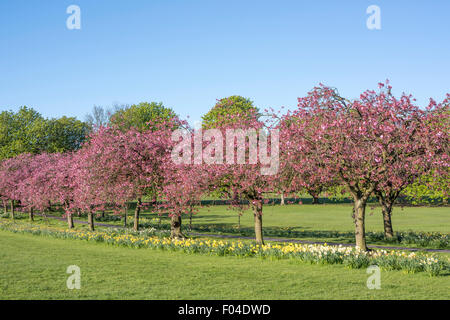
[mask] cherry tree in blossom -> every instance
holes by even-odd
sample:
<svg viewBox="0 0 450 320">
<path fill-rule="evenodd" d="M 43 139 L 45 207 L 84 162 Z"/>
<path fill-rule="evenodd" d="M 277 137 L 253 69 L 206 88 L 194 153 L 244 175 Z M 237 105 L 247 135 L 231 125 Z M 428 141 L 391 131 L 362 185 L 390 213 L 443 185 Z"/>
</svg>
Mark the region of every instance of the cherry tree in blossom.
<svg viewBox="0 0 450 320">
<path fill-rule="evenodd" d="M 323 86 L 315 88 L 305 98 L 299 98 L 298 109 L 285 116 L 285 121 L 292 121 L 288 131 L 283 137 L 290 149 L 287 160 L 303 176 L 311 176 L 321 182 L 334 181 L 345 186 L 354 199 L 354 214 L 356 245 L 363 250 L 367 250 L 365 235 L 365 209 L 369 197 L 392 183 L 399 176 L 408 180 L 405 170 L 416 175 L 422 171 L 422 166 L 433 161 L 437 143 L 430 144 L 429 134 L 443 134 L 438 132 L 431 132 L 427 129 L 425 112 L 413 104 L 411 97 L 404 94 L 397 100 L 390 94 L 391 88 L 380 83 L 380 92 L 366 91 L 356 101 L 349 101 L 339 96 L 336 90 Z M 404 182 L 399 182 L 399 187 Z"/>
</svg>

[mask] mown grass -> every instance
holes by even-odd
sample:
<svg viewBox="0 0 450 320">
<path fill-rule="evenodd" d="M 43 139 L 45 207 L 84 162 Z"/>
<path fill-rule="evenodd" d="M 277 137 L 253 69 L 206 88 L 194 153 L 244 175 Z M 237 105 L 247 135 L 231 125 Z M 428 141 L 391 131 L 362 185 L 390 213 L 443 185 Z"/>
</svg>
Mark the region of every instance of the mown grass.
<svg viewBox="0 0 450 320">
<path fill-rule="evenodd" d="M 397 271 L 381 271 L 381 290 L 369 290 L 366 285 L 368 274 L 363 270 L 352 270 L 339 265 L 313 265 L 286 260 L 267 260 L 230 257 L 222 257 L 145 249 L 137 249 L 109 246 L 103 243 L 95 243 L 72 240 L 65 240 L 0 231 L 0 299 L 449 299 L 450 278 L 446 276 L 440 277 L 430 277 L 424 274 L 407 274 Z M 65 271 L 69 265 L 78 265 L 81 269 L 81 290 L 69 290 L 66 286 L 66 281 L 69 275 Z"/>
<path fill-rule="evenodd" d="M 354 231 L 353 221 L 351 216 L 353 207 L 349 204 L 337 204 L 307 205 L 264 206 L 263 221 L 265 227 L 277 227 L 292 228 L 295 230 L 349 231 Z M 405 231 L 410 230 L 417 231 L 450 233 L 450 207 L 405 207 L 402 209 L 399 207 L 394 209 L 393 217 L 392 218 L 394 229 L 400 231 Z M 228 206 L 210 206 L 212 207 L 202 208 L 198 214 L 194 216 L 193 223 L 200 224 L 219 224 L 236 225 L 238 220 L 236 212 L 227 210 Z M 368 207 L 366 219 L 366 227 L 367 231 L 383 231 L 381 211 L 377 205 L 372 211 Z M 253 217 L 250 211 L 245 211 L 241 219 L 241 226 L 253 226 Z"/>
</svg>

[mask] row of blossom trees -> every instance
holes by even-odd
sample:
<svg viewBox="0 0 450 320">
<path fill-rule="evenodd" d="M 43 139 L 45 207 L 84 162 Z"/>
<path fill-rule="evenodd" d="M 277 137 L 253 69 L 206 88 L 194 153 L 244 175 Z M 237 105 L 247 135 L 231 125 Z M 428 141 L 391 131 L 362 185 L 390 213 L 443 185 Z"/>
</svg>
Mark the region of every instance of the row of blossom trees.
<svg viewBox="0 0 450 320">
<path fill-rule="evenodd" d="M 173 129 L 186 124 L 176 118 L 169 121 L 160 121 L 152 129 L 141 132 L 134 128 L 124 131 L 116 127 L 102 127 L 90 136 L 80 150 L 70 153 L 40 154 L 36 155 L 24 154 L 2 161 L 0 171 L 0 194 L 3 201 L 11 200 L 12 215 L 14 219 L 14 205 L 18 203 L 23 210 L 29 210 L 31 220 L 35 210 L 46 214 L 53 204 L 61 205 L 67 217 L 69 228 L 73 227 L 73 214 L 87 213 L 90 226 L 94 230 L 94 214 L 111 208 L 118 214 L 122 212 L 128 202 L 137 200 L 134 223 L 134 230 L 139 229 L 139 218 L 143 197 L 154 199 L 155 209 L 160 210 L 168 210 L 171 216 L 180 216 L 189 203 L 178 199 L 198 197 L 202 194 L 201 190 L 194 194 L 180 184 L 180 180 L 192 181 L 202 176 L 192 174 L 195 166 L 176 166 L 171 159 L 171 150 L 175 142 L 171 138 Z"/>
<path fill-rule="evenodd" d="M 61 205 L 67 217 L 69 227 L 73 227 L 73 214 L 88 213 L 90 227 L 94 228 L 94 214 L 112 208 L 118 215 L 125 210 L 128 202 L 137 201 L 133 229 L 139 230 L 139 217 L 144 198 L 151 199 L 154 209 L 161 213 L 168 213 L 172 220 L 172 237 L 184 237 L 181 228 L 182 214 L 192 214 L 204 193 L 217 192 L 232 198 L 234 205 L 240 206 L 245 199 L 253 209 L 256 241 L 263 244 L 263 217 L 264 194 L 269 192 L 294 193 L 304 189 L 315 195 L 334 186 L 341 186 L 353 196 L 356 245 L 363 250 L 367 249 L 365 238 L 365 211 L 368 198 L 376 195 L 382 208 L 386 238 L 393 236 L 391 217 L 392 208 L 397 198 L 403 190 L 425 175 L 436 174 L 446 181 L 449 165 L 448 122 L 450 95 L 441 103 L 431 102 L 425 111 L 417 107 L 412 97 L 404 94 L 399 99 L 392 95 L 390 85 L 381 83 L 379 92 L 366 91 L 356 100 L 350 101 L 339 96 L 336 90 L 323 86 L 316 87 L 305 98 L 299 98 L 298 108 L 280 117 L 272 114 L 266 122 L 257 111 L 251 108 L 244 113 L 222 111 L 209 128 L 215 128 L 204 136 L 200 129 L 193 130 L 177 118 L 152 121 L 146 130 L 131 127 L 124 130 L 119 126 L 102 127 L 90 136 L 81 149 L 75 152 L 59 154 L 20 155 L 2 162 L 0 168 L 0 195 L 4 201 L 10 200 L 14 218 L 14 203 L 28 210 L 32 220 L 34 211 L 45 213 L 55 202 Z M 267 157 L 280 156 L 276 171 L 267 175 Z M 229 129 L 240 130 L 253 129 L 256 135 L 236 134 L 231 141 L 226 140 Z M 182 128 L 184 134 L 174 134 L 174 130 Z M 182 157 L 183 161 L 174 161 L 174 154 Z M 252 154 L 251 146 L 256 146 L 256 154 Z M 244 157 L 244 163 L 238 161 L 238 157 Z M 201 147 L 197 151 L 199 136 Z"/>
</svg>

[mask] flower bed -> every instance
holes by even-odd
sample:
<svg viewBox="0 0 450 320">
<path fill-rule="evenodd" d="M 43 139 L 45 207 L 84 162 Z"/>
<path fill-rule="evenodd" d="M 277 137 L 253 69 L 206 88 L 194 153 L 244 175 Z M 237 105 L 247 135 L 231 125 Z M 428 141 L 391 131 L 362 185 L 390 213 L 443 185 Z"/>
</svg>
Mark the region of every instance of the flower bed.
<svg viewBox="0 0 450 320">
<path fill-rule="evenodd" d="M 421 247 L 441 249 L 450 249 L 450 235 L 437 232 L 418 232 L 408 231 L 406 232 L 395 232 L 393 239 L 386 239 L 383 232 L 366 232 L 367 241 L 384 243 L 410 245 Z M 313 238 L 317 237 L 324 238 L 341 238 L 343 237 L 354 238 L 354 232 L 325 231 L 293 230 L 290 228 L 274 228 L 266 227 L 263 231 L 264 236 L 273 237 L 300 238 Z M 192 231 L 201 232 L 236 234 L 243 236 L 253 236 L 254 232 L 253 228 L 240 228 L 214 225 L 192 225 Z M 169 224 L 165 222 L 160 223 L 159 219 L 155 218 L 152 219 L 140 218 L 140 225 L 150 228 L 163 229 L 171 228 Z M 132 219 L 131 217 L 130 224 Z"/>
<path fill-rule="evenodd" d="M 378 250 L 365 252 L 353 247 L 285 243 L 260 245 L 239 241 L 231 241 L 204 239 L 171 239 L 165 236 L 166 232 L 160 232 L 154 229 L 135 233 L 121 230 L 101 231 L 92 232 L 79 230 L 70 230 L 53 227 L 36 225 L 20 222 L 12 223 L 8 221 L 0 220 L 0 229 L 21 233 L 28 233 L 38 235 L 45 235 L 60 238 L 103 242 L 113 245 L 119 245 L 140 248 L 149 248 L 178 251 L 189 253 L 199 253 L 223 256 L 258 257 L 273 259 L 292 259 L 317 264 L 343 264 L 351 268 L 364 268 L 374 264 L 385 270 L 402 270 L 407 273 L 426 272 L 433 276 L 450 271 L 450 259 L 435 255 L 420 253 L 414 253 L 391 250 Z"/>
</svg>

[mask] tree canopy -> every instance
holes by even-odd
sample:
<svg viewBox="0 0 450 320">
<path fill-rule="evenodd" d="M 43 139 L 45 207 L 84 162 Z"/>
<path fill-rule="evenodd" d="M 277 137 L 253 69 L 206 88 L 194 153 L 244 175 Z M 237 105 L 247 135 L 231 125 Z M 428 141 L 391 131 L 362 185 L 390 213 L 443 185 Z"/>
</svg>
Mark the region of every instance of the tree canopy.
<svg viewBox="0 0 450 320">
<path fill-rule="evenodd" d="M 18 155 L 24 153 L 38 154 L 44 152 L 50 153 L 70 151 L 79 149 L 85 138 L 89 128 L 87 124 L 73 117 L 67 117 L 46 119 L 39 113 L 33 109 L 25 106 L 20 108 L 17 112 L 9 111 L 4 111 L 0 113 L 0 159 L 10 158 Z"/>
<path fill-rule="evenodd" d="M 110 125 L 114 126 L 123 131 L 127 131 L 131 128 L 135 128 L 140 131 L 155 130 L 155 125 L 168 121 L 177 117 L 176 113 L 170 108 L 164 106 L 162 102 L 157 103 L 155 102 L 141 102 L 141 103 L 117 109 L 114 114 L 111 115 L 110 120 Z"/>
<path fill-rule="evenodd" d="M 257 116 L 259 115 L 259 109 L 253 105 L 253 103 L 250 99 L 242 97 L 243 96 L 234 95 L 224 98 L 220 99 L 212 109 L 202 117 L 202 127 L 205 129 L 216 127 L 217 123 L 225 120 L 236 119 L 235 114 L 245 118 Z"/>
</svg>

